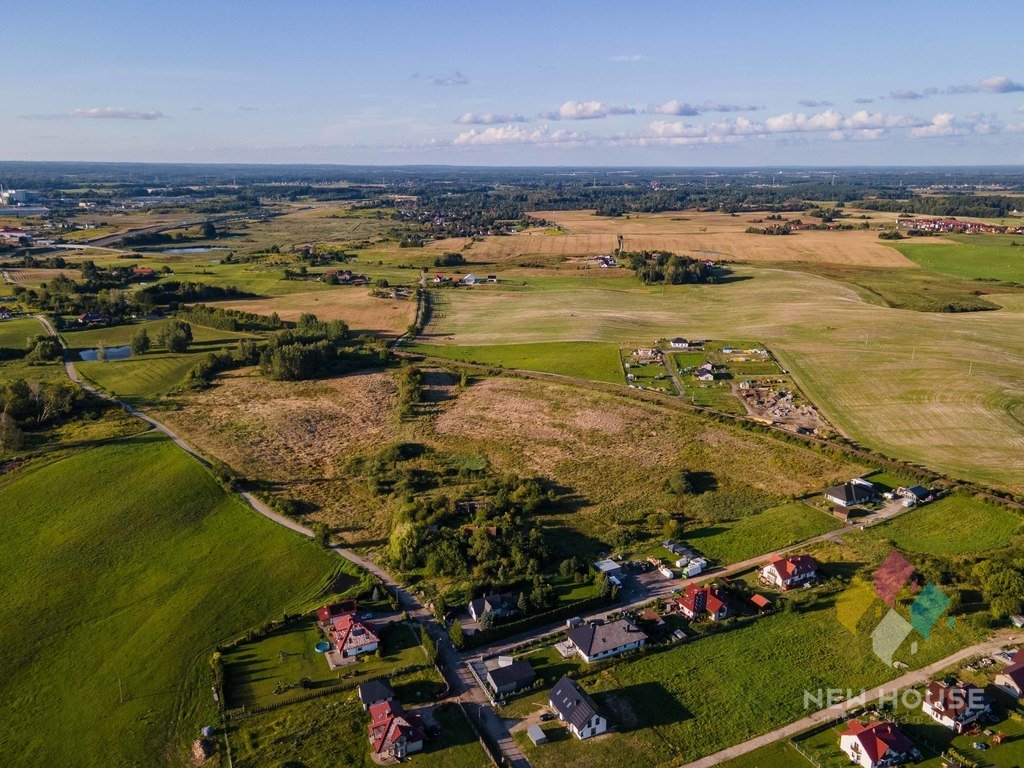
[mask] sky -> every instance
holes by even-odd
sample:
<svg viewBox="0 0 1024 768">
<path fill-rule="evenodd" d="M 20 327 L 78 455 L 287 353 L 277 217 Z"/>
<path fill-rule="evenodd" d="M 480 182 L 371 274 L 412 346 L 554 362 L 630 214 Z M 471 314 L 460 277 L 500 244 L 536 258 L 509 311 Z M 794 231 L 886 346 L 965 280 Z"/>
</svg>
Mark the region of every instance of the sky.
<svg viewBox="0 0 1024 768">
<path fill-rule="evenodd" d="M 177 0 L 173 3 L 35 0 L 4 5 L 3 76 L 7 94 L 0 104 L 0 160 L 611 166 L 962 165 L 1024 163 L 1024 66 L 1019 31 L 1024 25 L 1024 2 L 784 2 L 624 2 L 549 0 L 425 2 Z"/>
</svg>

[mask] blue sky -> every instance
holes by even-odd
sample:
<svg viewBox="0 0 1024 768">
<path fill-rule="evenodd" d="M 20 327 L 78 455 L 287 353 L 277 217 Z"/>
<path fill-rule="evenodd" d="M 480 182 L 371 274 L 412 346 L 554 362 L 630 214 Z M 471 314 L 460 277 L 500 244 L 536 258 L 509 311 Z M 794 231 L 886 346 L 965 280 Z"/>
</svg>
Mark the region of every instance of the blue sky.
<svg viewBox="0 0 1024 768">
<path fill-rule="evenodd" d="M 842 6 L 817 2 L 515 2 L 193 2 L 35 2 L 5 6 L 4 104 L 0 111 L 0 159 L 217 162 L 414 163 L 558 165 L 705 165 L 1024 164 L 1024 64 L 1018 35 L 1024 24 L 1024 3 L 864 2 Z"/>
</svg>

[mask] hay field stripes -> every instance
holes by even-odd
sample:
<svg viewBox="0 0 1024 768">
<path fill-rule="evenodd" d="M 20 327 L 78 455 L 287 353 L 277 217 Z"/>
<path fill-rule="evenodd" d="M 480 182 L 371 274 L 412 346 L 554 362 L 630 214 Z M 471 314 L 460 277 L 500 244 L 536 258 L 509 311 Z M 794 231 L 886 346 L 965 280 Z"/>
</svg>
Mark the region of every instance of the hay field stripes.
<svg viewBox="0 0 1024 768">
<path fill-rule="evenodd" d="M 1024 489 L 1024 387 L 1019 372 L 1024 369 L 1024 302 L 1007 301 L 1007 307 L 999 312 L 940 314 L 898 310 L 867 304 L 848 285 L 804 273 L 741 267 L 735 272 L 743 280 L 720 286 L 674 286 L 655 292 L 622 278 L 622 290 L 613 291 L 569 280 L 548 291 L 454 292 L 428 331 L 428 337 L 464 345 L 502 344 L 508 341 L 508 328 L 515 328 L 517 342 L 602 341 L 643 344 L 660 337 L 757 338 L 769 345 L 832 424 L 859 442 L 955 476 Z"/>
</svg>

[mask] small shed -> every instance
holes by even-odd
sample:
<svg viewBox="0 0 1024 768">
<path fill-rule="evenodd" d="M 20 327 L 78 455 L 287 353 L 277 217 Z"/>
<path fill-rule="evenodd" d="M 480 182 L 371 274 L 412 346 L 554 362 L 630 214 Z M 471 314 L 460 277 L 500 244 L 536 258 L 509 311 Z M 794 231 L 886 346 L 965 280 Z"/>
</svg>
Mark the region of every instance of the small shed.
<svg viewBox="0 0 1024 768">
<path fill-rule="evenodd" d="M 620 564 L 610 559 L 606 559 L 594 563 L 594 568 L 599 571 L 610 577 L 615 576 L 621 576 L 622 572 Z"/>
<path fill-rule="evenodd" d="M 537 745 L 548 743 L 548 737 L 541 727 L 537 724 L 533 724 L 527 728 L 527 734 L 533 743 L 533 744 Z"/>
</svg>

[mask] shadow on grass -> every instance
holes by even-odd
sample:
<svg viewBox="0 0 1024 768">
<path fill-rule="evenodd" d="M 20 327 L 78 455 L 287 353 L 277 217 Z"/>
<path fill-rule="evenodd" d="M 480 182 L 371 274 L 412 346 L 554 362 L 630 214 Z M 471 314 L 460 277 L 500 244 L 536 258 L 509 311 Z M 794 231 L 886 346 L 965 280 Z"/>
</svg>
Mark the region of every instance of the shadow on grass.
<svg viewBox="0 0 1024 768">
<path fill-rule="evenodd" d="M 686 708 L 658 682 L 645 682 L 598 694 L 595 697 L 609 717 L 609 726 L 623 733 L 655 726 L 677 723 L 694 718 L 693 713 Z"/>
</svg>

